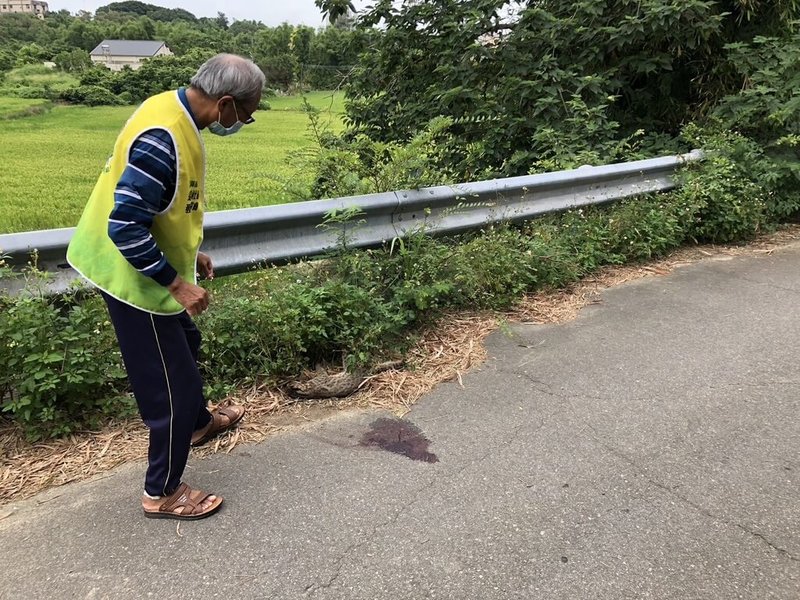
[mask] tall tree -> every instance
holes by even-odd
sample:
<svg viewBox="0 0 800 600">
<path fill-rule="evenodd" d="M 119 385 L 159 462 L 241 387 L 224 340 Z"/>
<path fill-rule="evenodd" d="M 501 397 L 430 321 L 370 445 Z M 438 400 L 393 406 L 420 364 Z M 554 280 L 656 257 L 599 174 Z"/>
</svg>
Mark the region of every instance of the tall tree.
<svg viewBox="0 0 800 600">
<path fill-rule="evenodd" d="M 406 141 L 441 114 L 453 119 L 454 149 L 451 159 L 461 173 L 522 174 L 562 148 L 604 149 L 641 129 L 675 135 L 686 120 L 703 116 L 724 95 L 732 92 L 738 80 L 725 78 L 727 56 L 725 44 L 762 35 L 786 35 L 800 15 L 800 1 L 786 0 L 764 3 L 747 0 L 529 0 L 510 3 L 506 0 L 428 0 L 424 2 L 379 0 L 359 19 L 362 27 L 380 26 L 386 31 L 362 57 L 348 88 L 348 115 L 356 130 L 383 141 Z"/>
<path fill-rule="evenodd" d="M 342 17 L 355 12 L 355 5 L 349 0 L 315 0 L 315 5 L 322 11 L 323 19 L 327 18 L 330 24 L 334 24 Z"/>
<path fill-rule="evenodd" d="M 222 29 L 228 29 L 229 25 L 229 21 L 226 15 L 222 12 L 218 11 L 215 20 L 218 26 Z"/>
</svg>

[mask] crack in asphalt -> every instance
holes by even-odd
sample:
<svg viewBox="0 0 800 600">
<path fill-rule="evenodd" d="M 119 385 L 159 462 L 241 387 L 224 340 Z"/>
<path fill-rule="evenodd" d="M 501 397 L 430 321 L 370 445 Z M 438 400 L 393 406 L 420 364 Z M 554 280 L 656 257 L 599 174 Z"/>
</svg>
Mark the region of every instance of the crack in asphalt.
<svg viewBox="0 0 800 600">
<path fill-rule="evenodd" d="M 744 387 L 751 387 L 760 388 L 766 386 L 800 386 L 800 381 L 759 381 L 757 382 L 748 382 L 726 383 L 715 385 L 711 385 L 701 386 L 705 389 L 714 390 L 721 388 Z"/>
<path fill-rule="evenodd" d="M 343 551 L 338 559 L 332 576 L 324 583 L 315 582 L 308 585 L 305 589 L 306 595 L 312 594 L 321 589 L 326 589 L 331 587 L 340 576 L 345 562 L 351 554 L 356 552 L 363 546 L 381 529 L 395 523 L 400 517 L 406 511 L 420 500 L 423 493 L 432 487 L 437 481 L 435 475 L 430 482 L 416 490 L 413 499 L 398 510 L 389 519 L 375 525 L 362 540 L 349 546 Z"/>
<path fill-rule="evenodd" d="M 650 484 L 661 489 L 702 515 L 731 527 L 735 527 L 762 541 L 775 551 L 794 562 L 800 562 L 800 558 L 770 540 L 767 536 L 744 525 L 730 520 L 713 513 L 709 510 L 678 493 L 667 485 L 658 481 L 648 474 L 645 468 L 641 466 L 633 459 L 620 450 L 609 444 L 605 443 L 597 430 L 587 421 L 579 416 L 572 403 L 572 399 L 579 396 L 585 399 L 610 400 L 606 397 L 594 396 L 583 394 L 570 395 L 553 391 L 551 385 L 535 378 L 526 373 L 511 370 L 507 372 L 521 376 L 537 385 L 537 391 L 566 401 L 574 417 L 584 424 L 592 433 L 588 436 L 593 442 L 611 454 L 632 466 Z M 719 387 L 759 387 L 765 385 L 800 385 L 800 382 L 789 381 L 775 382 L 735 383 L 718 386 L 703 386 L 710 390 Z"/>
<path fill-rule="evenodd" d="M 439 484 L 443 484 L 461 474 L 472 466 L 482 463 L 499 449 L 509 446 L 518 439 L 521 432 L 529 423 L 522 423 L 514 428 L 511 434 L 503 441 L 494 445 L 475 460 L 467 460 L 463 466 L 444 477 L 438 478 L 434 475 L 429 482 L 415 491 L 413 499 L 401 507 L 388 519 L 375 525 L 362 540 L 347 547 L 341 554 L 337 560 L 333 575 L 324 583 L 314 582 L 305 587 L 304 592 L 306 596 L 312 595 L 322 589 L 328 589 L 337 581 L 341 574 L 343 566 L 350 556 L 355 553 L 363 546 L 380 530 L 396 523 L 401 517 L 405 513 L 418 502 L 422 499 L 424 493 Z M 547 419 L 542 418 L 530 433 L 534 433 L 546 425 Z"/>
<path fill-rule="evenodd" d="M 551 384 L 537 379 L 524 371 L 506 370 L 498 369 L 498 372 L 512 374 L 520 376 L 535 384 L 542 387 L 537 387 L 536 390 L 541 393 L 558 399 L 569 400 L 577 395 L 576 394 L 570 395 L 553 391 Z M 587 399 L 602 401 L 606 401 L 612 398 L 599 396 L 593 396 L 581 393 L 580 397 Z"/>
<path fill-rule="evenodd" d="M 735 527 L 762 541 L 778 553 L 795 562 L 800 562 L 800 559 L 787 550 L 774 543 L 766 536 L 740 523 L 735 522 L 713 513 L 708 509 L 680 494 L 674 489 L 652 477 L 645 468 L 641 466 L 633 459 L 617 448 L 604 442 L 602 438 L 593 426 L 573 413 L 576 418 L 583 422 L 586 428 L 592 432 L 588 436 L 595 444 L 631 466 L 644 478 L 647 483 L 661 489 L 702 515 L 730 527 Z"/>
</svg>

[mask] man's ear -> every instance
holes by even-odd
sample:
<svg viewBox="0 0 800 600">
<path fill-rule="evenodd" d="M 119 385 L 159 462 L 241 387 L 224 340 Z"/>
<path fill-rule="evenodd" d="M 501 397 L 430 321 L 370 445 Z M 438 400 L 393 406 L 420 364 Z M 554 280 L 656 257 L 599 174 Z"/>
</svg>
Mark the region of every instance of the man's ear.
<svg viewBox="0 0 800 600">
<path fill-rule="evenodd" d="M 216 101 L 215 109 L 221 114 L 223 111 L 228 101 L 231 97 L 229 96 L 223 96 L 219 98 Z"/>
</svg>

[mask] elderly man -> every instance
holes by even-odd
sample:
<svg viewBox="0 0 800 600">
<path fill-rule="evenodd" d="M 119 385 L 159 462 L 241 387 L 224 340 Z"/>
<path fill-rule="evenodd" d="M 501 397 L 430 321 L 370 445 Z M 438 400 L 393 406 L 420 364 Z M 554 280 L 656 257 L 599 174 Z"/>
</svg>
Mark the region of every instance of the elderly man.
<svg viewBox="0 0 800 600">
<path fill-rule="evenodd" d="M 208 291 L 196 285 L 196 272 L 213 279 L 212 259 L 198 251 L 202 239 L 205 181 L 205 153 L 200 131 L 205 128 L 217 135 L 231 135 L 254 120 L 252 114 L 258 109 L 265 77 L 253 62 L 235 55 L 220 54 L 200 66 L 189 87 L 159 94 L 146 100 L 126 123 L 88 202 L 68 250 L 67 260 L 81 275 L 99 289 L 108 306 L 139 411 L 150 432 L 148 462 L 142 506 L 147 518 L 201 519 L 217 512 L 224 498 L 193 489 L 181 481 L 191 446 L 201 445 L 238 422 L 245 415 L 243 406 L 231 406 L 208 411 L 197 361 L 201 337 L 190 316 L 201 314 L 210 305 Z"/>
</svg>

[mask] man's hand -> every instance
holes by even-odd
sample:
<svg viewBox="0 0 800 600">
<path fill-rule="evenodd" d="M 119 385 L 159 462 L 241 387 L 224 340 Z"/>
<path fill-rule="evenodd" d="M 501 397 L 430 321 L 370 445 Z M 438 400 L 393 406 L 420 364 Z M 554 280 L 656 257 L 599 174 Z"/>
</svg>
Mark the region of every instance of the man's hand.
<svg viewBox="0 0 800 600">
<path fill-rule="evenodd" d="M 211 281 L 214 277 L 214 271 L 212 261 L 210 257 L 206 254 L 202 252 L 198 252 L 197 259 L 197 265 L 199 272 L 200 276 Z"/>
<path fill-rule="evenodd" d="M 178 276 L 168 288 L 171 295 L 185 308 L 189 315 L 194 316 L 198 315 L 207 309 L 210 300 L 208 292 L 201 287 L 187 282 Z"/>
</svg>

